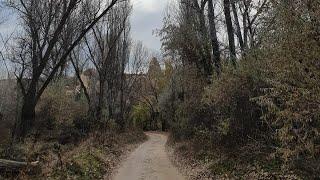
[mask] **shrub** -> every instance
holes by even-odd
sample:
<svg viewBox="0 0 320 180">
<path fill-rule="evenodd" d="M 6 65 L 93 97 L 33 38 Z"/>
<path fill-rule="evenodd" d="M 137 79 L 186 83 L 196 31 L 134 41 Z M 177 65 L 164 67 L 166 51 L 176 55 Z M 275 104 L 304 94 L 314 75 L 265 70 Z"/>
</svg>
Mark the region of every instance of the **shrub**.
<svg viewBox="0 0 320 180">
<path fill-rule="evenodd" d="M 183 67 L 179 67 L 174 74 L 167 86 L 165 90 L 160 96 L 159 104 L 160 108 L 160 113 L 163 118 L 167 118 L 169 126 L 172 132 L 172 136 L 177 140 L 181 140 L 190 139 L 194 134 L 194 127 L 200 126 L 202 121 L 201 119 L 197 119 L 192 122 L 191 118 L 195 113 L 197 109 L 201 106 L 201 99 L 204 88 L 206 84 L 206 79 L 197 71 L 196 67 L 190 65 Z"/>
<path fill-rule="evenodd" d="M 244 67 L 240 67 L 237 71 L 226 70 L 219 79 L 215 80 L 213 84 L 206 88 L 201 106 L 193 119 L 201 119 L 204 127 L 208 127 L 214 135 L 222 145 L 240 145 L 248 141 L 248 137 L 255 139 L 262 139 L 261 134 L 267 133 L 266 125 L 260 118 L 261 115 L 260 106 L 251 100 L 253 98 L 261 94 L 260 88 L 264 86 L 264 82 L 260 78 L 257 72 L 252 70 L 248 71 Z"/>
<path fill-rule="evenodd" d="M 58 142 L 63 145 L 72 143 L 75 144 L 79 142 L 83 136 L 85 134 L 83 134 L 77 129 L 72 126 L 65 126 L 61 131 L 58 140 Z"/>
<path fill-rule="evenodd" d="M 302 164 L 301 160 L 307 162 L 309 169 L 317 169 L 320 156 L 320 120 L 320 83 L 320 73 L 319 69 L 320 45 L 318 37 L 315 32 L 317 28 L 313 21 L 300 17 L 310 16 L 310 9 L 303 3 L 290 3 L 288 7 L 282 4 L 286 2 L 280 2 L 280 6 L 276 6 L 273 17 L 275 20 L 270 28 L 266 28 L 264 34 L 267 38 L 262 42 L 263 49 L 263 53 L 256 57 L 258 62 L 263 62 L 256 66 L 263 72 L 263 76 L 268 88 L 263 89 L 264 93 L 260 96 L 254 99 L 264 109 L 262 118 L 272 127 L 274 140 L 279 142 L 277 148 L 277 152 L 288 165 L 297 165 Z M 319 9 L 319 3 L 314 2 L 315 9 Z M 312 172 L 319 175 L 319 167 L 318 170 Z"/>
<path fill-rule="evenodd" d="M 134 106 L 132 112 L 131 111 L 131 116 L 132 122 L 134 127 L 140 128 L 145 130 L 147 127 L 147 122 L 150 121 L 151 117 L 151 115 L 149 111 L 149 109 L 145 104 L 141 103 L 138 103 L 140 104 Z"/>
<path fill-rule="evenodd" d="M 73 123 L 74 127 L 82 133 L 80 134 L 88 134 L 92 126 L 90 119 L 86 116 L 80 115 L 79 116 L 74 118 Z"/>
<path fill-rule="evenodd" d="M 37 109 L 38 109 L 38 113 L 41 113 L 42 111 L 47 113 L 47 117 L 50 116 L 54 117 L 58 122 L 63 123 L 67 122 L 72 123 L 72 120 L 80 116 L 85 116 L 88 108 L 86 102 L 80 101 L 76 101 L 75 96 L 75 95 L 67 93 L 67 88 L 66 83 L 67 80 L 62 79 L 52 84 L 48 88 L 44 93 L 42 96 Z"/>
<path fill-rule="evenodd" d="M 67 136 L 62 134 L 56 133 L 62 129 L 66 129 L 66 134 L 70 134 L 71 128 L 75 129 L 71 131 L 79 131 L 78 133 L 82 134 L 88 132 L 88 123 L 85 118 L 87 111 L 87 106 L 86 102 L 82 101 L 77 101 L 73 95 L 74 94 L 67 93 L 67 79 L 62 79 L 58 81 L 51 84 L 43 94 L 37 107 L 37 117 L 35 131 L 45 137 L 48 136 L 55 136 L 49 138 L 56 138 L 61 139 L 61 136 Z"/>
<path fill-rule="evenodd" d="M 105 172 L 106 174 L 106 169 L 109 168 L 103 160 L 97 155 L 99 154 L 96 149 L 94 152 L 80 152 L 70 157 L 69 156 L 69 161 L 68 161 L 63 169 L 57 169 L 59 168 L 54 169 L 54 171 L 52 175 L 54 179 L 79 179 L 83 180 L 90 179 L 103 179 Z"/>
</svg>

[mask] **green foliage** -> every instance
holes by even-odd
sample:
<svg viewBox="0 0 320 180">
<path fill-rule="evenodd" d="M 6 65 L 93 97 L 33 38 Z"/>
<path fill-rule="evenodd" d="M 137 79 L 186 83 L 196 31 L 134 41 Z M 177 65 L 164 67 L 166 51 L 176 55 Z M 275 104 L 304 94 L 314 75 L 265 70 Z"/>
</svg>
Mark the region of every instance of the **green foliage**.
<svg viewBox="0 0 320 180">
<path fill-rule="evenodd" d="M 79 155 L 75 157 L 73 162 L 70 163 L 72 164 L 67 165 L 68 170 L 72 172 L 81 177 L 81 179 L 100 179 L 103 177 L 105 170 L 105 166 L 104 162 L 93 154 L 86 152 L 84 153 Z M 76 164 L 75 168 L 76 167 L 78 166 L 78 173 L 77 171 L 73 171 L 72 167 L 74 167 L 73 164 Z"/>
<path fill-rule="evenodd" d="M 151 115 L 149 109 L 149 107 L 143 103 L 139 103 L 139 104 L 134 106 L 131 114 L 131 118 L 133 123 L 133 126 L 138 128 L 145 129 L 147 126 L 147 122 L 150 121 Z"/>
<path fill-rule="evenodd" d="M 53 173 L 52 177 L 54 178 L 52 179 L 71 179 L 69 178 L 82 180 L 99 179 L 103 179 L 106 169 L 106 165 L 100 157 L 98 157 L 99 151 L 94 151 L 96 152 L 82 152 L 71 157 L 70 161 L 66 163 L 65 168 L 63 169 L 56 168 Z"/>
</svg>

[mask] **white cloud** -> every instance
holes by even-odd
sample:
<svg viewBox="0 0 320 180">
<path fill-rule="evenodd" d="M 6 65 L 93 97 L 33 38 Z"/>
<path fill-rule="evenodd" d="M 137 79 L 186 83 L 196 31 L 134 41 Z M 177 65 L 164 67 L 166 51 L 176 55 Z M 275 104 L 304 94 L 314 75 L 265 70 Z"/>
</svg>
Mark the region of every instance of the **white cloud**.
<svg viewBox="0 0 320 180">
<path fill-rule="evenodd" d="M 153 30 L 161 28 L 162 24 L 163 14 L 166 6 L 169 0 L 132 0 L 133 6 L 133 13 L 131 18 L 132 32 L 132 37 L 136 40 L 141 40 L 148 47 L 155 50 L 159 50 L 161 45 L 160 40 L 159 38 L 152 34 Z"/>
<path fill-rule="evenodd" d="M 137 10 L 138 11 L 142 11 L 148 13 L 153 13 L 159 11 L 159 6 L 160 8 L 163 3 L 161 0 L 160 1 L 158 0 L 133 0 L 133 8 Z"/>
</svg>

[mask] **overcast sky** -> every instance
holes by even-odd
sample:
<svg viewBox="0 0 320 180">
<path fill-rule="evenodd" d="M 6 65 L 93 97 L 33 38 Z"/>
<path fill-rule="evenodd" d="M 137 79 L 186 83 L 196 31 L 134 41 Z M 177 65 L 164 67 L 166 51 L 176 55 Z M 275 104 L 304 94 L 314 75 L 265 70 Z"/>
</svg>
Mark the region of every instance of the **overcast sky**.
<svg viewBox="0 0 320 180">
<path fill-rule="evenodd" d="M 152 34 L 153 30 L 161 28 L 162 24 L 163 14 L 169 0 L 132 0 L 133 8 L 132 17 L 131 15 L 132 35 L 133 39 L 143 41 L 145 45 L 151 49 L 158 50 L 160 49 L 160 40 Z M 0 9 L 0 16 L 6 19 L 5 23 L 1 24 L 0 22 L 0 32 L 6 35 L 16 29 L 17 27 L 15 19 L 7 15 L 7 13 L 4 14 L 3 9 Z"/>
<path fill-rule="evenodd" d="M 133 11 L 131 19 L 132 29 L 132 35 L 133 39 L 143 41 L 144 45 L 151 49 L 159 51 L 161 46 L 161 44 L 159 38 L 152 34 L 153 31 L 157 29 L 161 28 L 164 11 L 167 5 L 169 0 L 132 0 L 133 6 Z"/>
<path fill-rule="evenodd" d="M 131 22 L 132 32 L 131 30 L 133 40 L 138 40 L 142 41 L 145 46 L 151 50 L 160 52 L 161 43 L 159 38 L 154 35 L 153 31 L 162 27 L 162 23 L 164 12 L 169 1 L 173 0 L 132 0 L 133 10 L 131 18 Z M 5 19 L 5 22 L 3 23 L 0 22 L 0 33 L 4 36 L 8 36 L 12 32 L 17 29 L 18 25 L 17 26 L 17 21 L 12 14 L 6 12 L 6 10 L 0 8 L 0 15 L 1 19 Z M 0 61 L 0 76 L 3 76 L 2 71 L 3 65 L 3 61 Z M 0 48 L 4 48 L 1 45 Z"/>
</svg>

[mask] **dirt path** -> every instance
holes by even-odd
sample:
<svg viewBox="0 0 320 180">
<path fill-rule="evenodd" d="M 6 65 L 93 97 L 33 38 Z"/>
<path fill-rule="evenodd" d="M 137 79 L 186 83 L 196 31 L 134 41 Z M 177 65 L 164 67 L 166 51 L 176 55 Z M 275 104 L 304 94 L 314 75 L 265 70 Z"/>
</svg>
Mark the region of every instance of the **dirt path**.
<svg viewBox="0 0 320 180">
<path fill-rule="evenodd" d="M 177 169 L 172 165 L 165 150 L 165 144 L 167 140 L 167 136 L 162 134 L 154 133 L 145 133 L 149 136 L 149 140 L 138 147 L 127 159 L 122 165 L 114 177 L 114 180 L 184 180 L 183 176 L 179 173 Z"/>
</svg>

